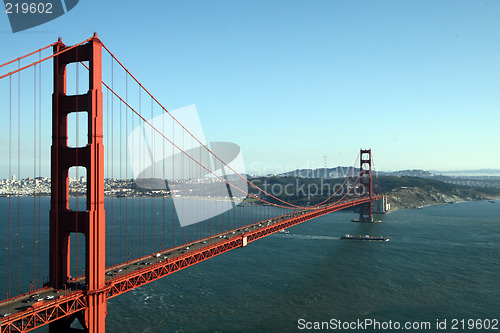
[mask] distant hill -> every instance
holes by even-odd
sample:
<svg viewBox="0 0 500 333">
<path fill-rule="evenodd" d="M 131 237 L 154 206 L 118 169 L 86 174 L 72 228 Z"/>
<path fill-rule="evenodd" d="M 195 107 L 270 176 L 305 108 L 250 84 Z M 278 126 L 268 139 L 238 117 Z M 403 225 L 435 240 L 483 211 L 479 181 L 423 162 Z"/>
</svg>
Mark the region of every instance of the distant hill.
<svg viewBox="0 0 500 333">
<path fill-rule="evenodd" d="M 482 200 L 491 199 L 500 197 L 500 189 L 491 187 L 477 187 L 460 185 L 428 178 L 404 176 L 400 177 L 394 176 L 381 176 L 378 180 L 382 193 L 388 195 L 389 201 L 393 209 L 415 208 L 429 205 L 438 204 L 453 203 L 461 201 Z"/>
<path fill-rule="evenodd" d="M 431 172 L 438 175 L 462 176 L 495 176 L 499 177 L 500 175 L 500 169 L 476 169 L 472 170 L 464 170 L 446 171 L 442 171 L 432 170 Z"/>
<path fill-rule="evenodd" d="M 431 177 L 442 176 L 478 177 L 485 176 L 500 177 L 500 169 L 482 169 L 466 170 L 444 171 L 432 170 L 414 169 L 410 170 L 385 171 L 378 171 L 377 174 L 385 176 L 394 176 L 401 177 L 403 176 L 429 178 Z M 275 175 L 281 177 L 316 178 L 332 179 L 333 178 L 341 178 L 347 176 L 351 170 L 351 167 L 339 166 L 332 168 L 299 169 Z M 354 168 L 354 173 L 359 172 L 359 168 Z"/>
<path fill-rule="evenodd" d="M 481 200 L 500 198 L 500 189 L 494 188 L 482 188 L 452 184 L 430 178 L 403 176 L 380 176 L 374 182 L 373 187 L 376 194 L 382 193 L 388 195 L 392 209 L 414 208 L 434 204 L 452 203 L 460 201 Z M 249 180 L 281 200 L 290 203 L 303 206 L 318 204 L 329 198 L 336 190 L 343 189 L 334 196 L 334 200 L 340 199 L 353 184 L 352 180 L 342 186 L 343 178 L 330 179 L 297 177 L 289 176 L 273 176 L 269 177 L 253 177 Z M 281 202 L 253 187 L 249 187 L 250 193 L 268 202 L 281 204 Z"/>
<path fill-rule="evenodd" d="M 500 169 L 482 169 L 472 170 L 450 171 L 430 171 L 419 169 L 411 170 L 385 171 L 377 172 L 377 176 L 398 177 L 413 177 L 431 179 L 451 184 L 481 188 L 496 188 L 500 189 Z M 293 177 L 307 179 L 335 179 L 347 177 L 351 171 L 351 167 L 345 167 L 339 166 L 334 168 L 300 169 L 276 175 L 278 177 Z M 351 175 L 357 175 L 360 169 L 355 167 Z M 498 176 L 494 175 L 498 172 Z"/>
<path fill-rule="evenodd" d="M 352 167 L 337 166 L 339 167 L 329 168 L 305 169 L 299 169 L 292 171 L 275 175 L 281 177 L 291 177 L 306 178 L 310 179 L 315 178 L 331 179 L 347 177 L 351 171 Z M 404 176 L 417 177 L 432 177 L 435 175 L 427 170 L 405 170 L 386 172 L 388 171 L 379 171 L 377 175 L 388 176 L 395 176 L 400 177 Z M 353 174 L 359 173 L 360 168 L 354 168 Z"/>
<path fill-rule="evenodd" d="M 351 174 L 352 167 L 347 167 L 337 166 L 339 167 L 329 168 L 305 169 L 299 169 L 292 171 L 275 175 L 281 177 L 293 177 L 310 179 L 317 178 L 329 179 L 344 178 L 350 175 L 358 174 L 360 169 L 355 167 Z"/>
<path fill-rule="evenodd" d="M 432 177 L 435 175 L 434 174 L 428 171 L 419 169 L 415 169 L 413 170 L 402 170 L 390 172 L 386 172 L 382 171 L 378 173 L 379 175 L 388 176 L 392 176 L 401 177 L 405 176 L 412 177 L 418 177 L 425 178 Z"/>
</svg>

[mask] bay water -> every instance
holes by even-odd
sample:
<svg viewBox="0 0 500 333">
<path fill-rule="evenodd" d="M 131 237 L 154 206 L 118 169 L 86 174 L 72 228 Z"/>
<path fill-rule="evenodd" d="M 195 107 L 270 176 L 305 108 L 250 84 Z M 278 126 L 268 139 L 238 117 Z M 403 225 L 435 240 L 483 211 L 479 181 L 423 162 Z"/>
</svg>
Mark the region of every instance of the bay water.
<svg viewBox="0 0 500 333">
<path fill-rule="evenodd" d="M 497 331 L 467 325 L 468 320 L 492 321 L 500 319 L 500 199 L 494 202 L 484 201 L 432 206 L 422 209 L 402 210 L 379 216 L 383 223 L 370 224 L 350 222 L 358 216 L 353 211 L 340 211 L 307 222 L 289 229 L 289 234 L 279 233 L 251 243 L 246 247 L 231 251 L 109 300 L 106 324 L 108 333 L 145 332 L 287 332 L 320 331 L 312 328 L 323 328 L 322 331 L 379 332 L 397 331 L 393 323 L 421 325 L 415 332 L 464 332 Z M 5 293 L 8 242 L 7 225 L 3 223 L 0 241 L 2 253 L 0 260 L 3 293 Z M 390 242 L 355 241 L 339 239 L 346 233 L 390 237 Z M 372 321 L 381 326 L 346 326 Z M 6 198 L 1 198 L 0 207 L 4 214 Z M 47 235 L 41 235 L 40 242 L 47 242 Z M 29 259 L 31 252 L 21 254 Z M 44 246 L 44 257 L 49 252 Z M 46 327 L 38 332 L 47 332 Z"/>
</svg>

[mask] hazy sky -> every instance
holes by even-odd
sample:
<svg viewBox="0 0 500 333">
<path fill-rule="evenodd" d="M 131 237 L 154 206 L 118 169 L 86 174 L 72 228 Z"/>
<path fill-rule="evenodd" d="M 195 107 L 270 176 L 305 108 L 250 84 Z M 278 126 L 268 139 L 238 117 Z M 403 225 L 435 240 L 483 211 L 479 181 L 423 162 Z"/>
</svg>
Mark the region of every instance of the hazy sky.
<svg viewBox="0 0 500 333">
<path fill-rule="evenodd" d="M 500 1 L 132 1 L 102 1 L 82 0 L 73 10 L 55 20 L 24 32 L 12 34 L 6 14 L 0 14 L 0 64 L 30 51 L 53 42 L 60 36 L 68 46 L 90 37 L 95 30 L 101 39 L 167 108 L 174 109 L 192 104 L 196 105 L 208 141 L 228 141 L 240 144 L 248 171 L 323 166 L 325 154 L 329 166 L 351 165 L 361 148 L 372 148 L 377 170 L 434 169 L 442 170 L 488 168 L 500 168 Z"/>
</svg>

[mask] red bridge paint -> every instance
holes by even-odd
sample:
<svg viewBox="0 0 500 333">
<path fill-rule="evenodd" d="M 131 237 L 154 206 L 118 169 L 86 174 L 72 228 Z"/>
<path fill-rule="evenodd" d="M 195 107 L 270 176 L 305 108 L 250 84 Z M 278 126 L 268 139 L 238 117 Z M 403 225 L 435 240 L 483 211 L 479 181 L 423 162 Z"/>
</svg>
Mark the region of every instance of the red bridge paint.
<svg viewBox="0 0 500 333">
<path fill-rule="evenodd" d="M 107 301 L 104 292 L 94 292 L 103 288 L 105 284 L 105 231 L 104 186 L 103 111 L 101 84 L 101 52 L 102 46 L 100 40 L 95 36 L 89 42 L 54 57 L 54 77 L 51 167 L 50 253 L 50 284 L 56 289 L 60 289 L 70 280 L 70 232 L 85 234 L 85 250 L 86 254 L 85 277 L 88 292 L 85 311 L 79 313 L 78 319 L 89 333 L 105 332 L 106 305 Z M 69 181 L 68 170 L 74 166 L 84 166 L 87 172 L 87 202 L 85 211 L 73 211 L 69 209 Z M 89 61 L 89 89 L 86 94 L 71 96 L 66 95 L 66 66 L 72 62 Z M 88 112 L 88 144 L 80 148 L 68 148 L 68 114 L 74 112 Z M 50 326 L 50 333 L 69 331 L 73 317 L 53 322 Z M 60 40 L 53 48 L 54 53 L 61 51 L 65 46 Z"/>
</svg>

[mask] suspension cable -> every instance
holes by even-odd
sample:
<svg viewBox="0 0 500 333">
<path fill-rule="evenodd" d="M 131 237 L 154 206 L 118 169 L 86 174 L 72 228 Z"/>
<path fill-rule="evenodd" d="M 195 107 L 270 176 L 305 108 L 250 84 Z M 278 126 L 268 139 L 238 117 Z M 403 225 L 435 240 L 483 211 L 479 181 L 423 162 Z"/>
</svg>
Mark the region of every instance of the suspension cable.
<svg viewBox="0 0 500 333">
<path fill-rule="evenodd" d="M 2 67 L 10 64 L 23 59 L 36 53 L 40 52 L 57 44 L 57 42 L 55 42 L 51 44 L 37 50 L 20 57 L 16 58 L 17 59 L 12 60 L 0 65 L 0 69 Z"/>
<path fill-rule="evenodd" d="M 45 61 L 59 55 L 72 49 L 89 41 L 93 39 L 95 37 L 91 37 L 77 44 L 70 46 L 42 59 L 37 61 L 18 69 L 8 73 L 1 76 L 0 75 L 0 79 L 10 76 L 23 70 Z M 57 44 L 56 42 L 54 45 Z"/>
</svg>

